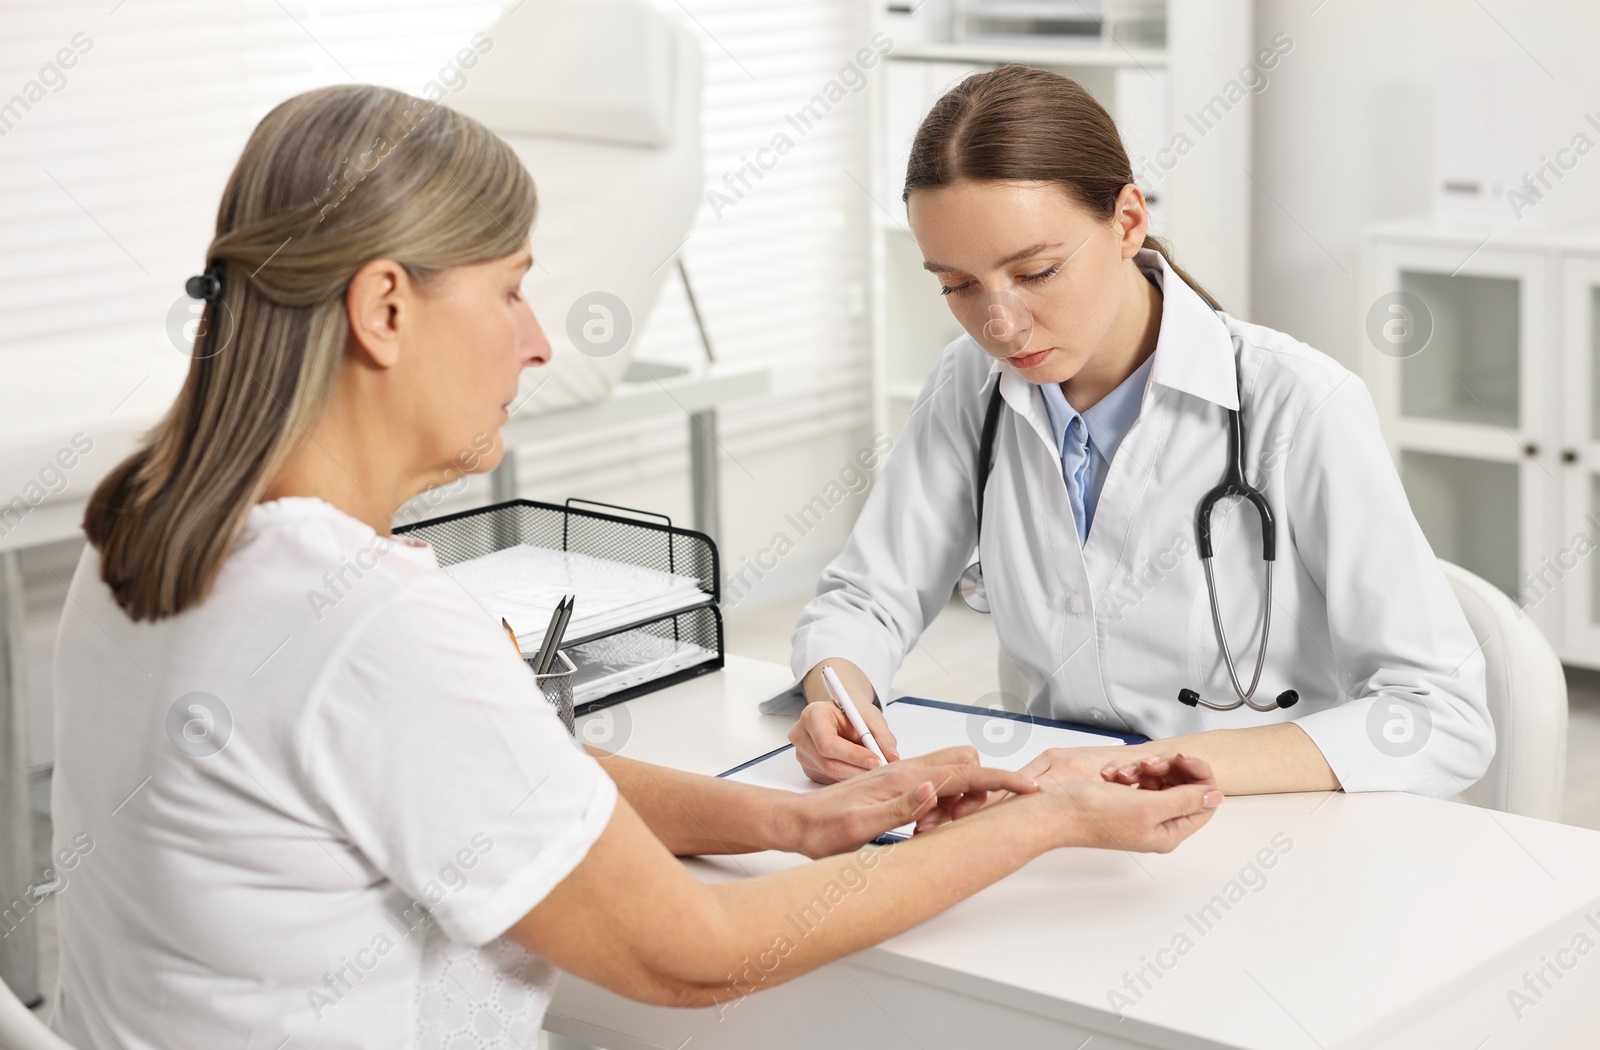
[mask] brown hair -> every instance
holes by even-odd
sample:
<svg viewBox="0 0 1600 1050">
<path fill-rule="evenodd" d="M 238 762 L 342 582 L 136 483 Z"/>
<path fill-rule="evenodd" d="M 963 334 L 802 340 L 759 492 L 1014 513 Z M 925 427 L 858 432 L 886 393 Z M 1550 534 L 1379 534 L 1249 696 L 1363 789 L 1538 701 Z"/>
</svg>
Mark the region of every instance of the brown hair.
<svg viewBox="0 0 1600 1050">
<path fill-rule="evenodd" d="M 348 330 L 344 293 L 355 272 L 373 259 L 392 258 L 420 282 L 450 267 L 503 258 L 525 244 L 537 208 L 533 181 L 509 147 L 480 124 L 432 102 L 371 85 L 342 85 L 305 92 L 278 105 L 256 126 L 224 190 L 206 264 L 223 263 L 222 297 L 204 307 L 187 376 L 175 403 L 134 452 L 103 480 L 90 498 L 83 529 L 101 556 L 101 576 L 122 609 L 135 621 L 170 617 L 203 600 L 241 532 L 249 512 L 326 407 L 343 357 Z"/>
<path fill-rule="evenodd" d="M 1040 68 L 1008 65 L 969 76 L 939 98 L 921 123 L 909 152 L 903 200 L 915 189 L 949 185 L 961 179 L 1052 182 L 1064 187 L 1080 205 L 1109 222 L 1123 186 L 1135 182 L 1128 157 L 1112 117 L 1076 80 Z M 1158 238 L 1146 235 L 1143 246 L 1160 252 L 1174 272 L 1214 309 L 1220 309 L 1214 298 L 1173 262 L 1170 250 Z"/>
</svg>

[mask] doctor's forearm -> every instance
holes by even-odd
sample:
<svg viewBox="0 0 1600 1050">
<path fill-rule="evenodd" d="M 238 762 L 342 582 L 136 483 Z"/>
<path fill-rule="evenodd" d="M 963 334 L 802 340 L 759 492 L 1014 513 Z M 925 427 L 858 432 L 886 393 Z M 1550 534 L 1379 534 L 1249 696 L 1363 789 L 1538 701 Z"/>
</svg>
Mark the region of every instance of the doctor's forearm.
<svg viewBox="0 0 1600 1050">
<path fill-rule="evenodd" d="M 1227 795 L 1285 792 L 1339 790 L 1340 784 L 1319 748 L 1304 731 L 1292 721 L 1265 726 L 1216 730 L 1161 739 L 1129 747 L 1130 761 L 1152 754 L 1168 754 L 1179 751 L 1195 754 L 1212 765 L 1219 788 Z"/>
</svg>

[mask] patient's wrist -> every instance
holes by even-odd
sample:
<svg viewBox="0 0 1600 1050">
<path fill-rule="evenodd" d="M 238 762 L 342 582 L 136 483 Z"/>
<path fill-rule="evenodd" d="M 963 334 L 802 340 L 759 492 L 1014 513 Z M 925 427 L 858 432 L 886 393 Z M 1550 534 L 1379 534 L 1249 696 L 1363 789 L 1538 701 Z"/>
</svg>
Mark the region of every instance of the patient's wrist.
<svg viewBox="0 0 1600 1050">
<path fill-rule="evenodd" d="M 1056 800 L 1046 797 L 1047 792 L 1040 791 L 1022 795 L 1014 795 L 962 819 L 996 821 L 988 833 L 998 839 L 1019 845 L 1034 857 L 1061 847 L 1079 845 L 1083 835 L 1074 814 L 1067 814 L 1067 825 L 1063 825 L 1063 814 Z"/>
<path fill-rule="evenodd" d="M 806 796 L 802 792 L 787 793 L 775 803 L 771 811 L 773 820 L 761 822 L 762 829 L 770 834 L 770 840 L 759 844 L 767 849 L 796 853 L 804 852 L 802 847 L 807 834 L 808 812 L 802 801 Z"/>
</svg>

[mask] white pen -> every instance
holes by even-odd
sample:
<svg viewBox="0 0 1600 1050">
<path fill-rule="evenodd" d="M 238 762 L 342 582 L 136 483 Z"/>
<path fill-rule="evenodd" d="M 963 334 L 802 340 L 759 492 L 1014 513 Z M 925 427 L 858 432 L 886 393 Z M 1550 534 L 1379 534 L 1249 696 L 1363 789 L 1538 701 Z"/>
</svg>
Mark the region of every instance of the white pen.
<svg viewBox="0 0 1600 1050">
<path fill-rule="evenodd" d="M 882 763 L 887 764 L 888 760 L 873 736 L 853 701 L 831 666 L 824 665 L 822 673 L 823 682 L 835 705 L 840 708 L 864 744 Z"/>
</svg>

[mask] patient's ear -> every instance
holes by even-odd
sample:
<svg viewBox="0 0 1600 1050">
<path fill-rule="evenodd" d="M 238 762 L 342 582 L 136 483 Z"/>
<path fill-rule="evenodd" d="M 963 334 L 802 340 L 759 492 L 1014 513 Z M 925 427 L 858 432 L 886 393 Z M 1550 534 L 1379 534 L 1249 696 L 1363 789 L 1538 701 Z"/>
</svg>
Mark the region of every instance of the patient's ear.
<svg viewBox="0 0 1600 1050">
<path fill-rule="evenodd" d="M 416 308 L 415 286 L 405 268 L 393 260 L 379 259 L 365 264 L 350 281 L 345 294 L 345 302 L 349 326 L 347 349 L 370 367 L 389 368 L 398 362 L 400 354 L 400 331 L 403 323 L 410 320 Z"/>
</svg>

